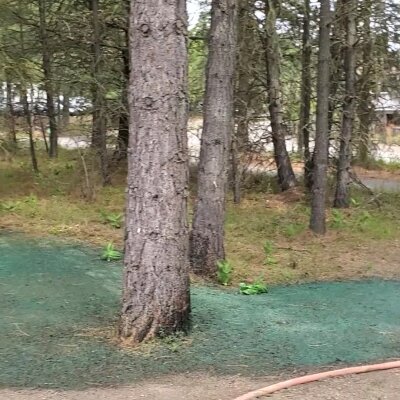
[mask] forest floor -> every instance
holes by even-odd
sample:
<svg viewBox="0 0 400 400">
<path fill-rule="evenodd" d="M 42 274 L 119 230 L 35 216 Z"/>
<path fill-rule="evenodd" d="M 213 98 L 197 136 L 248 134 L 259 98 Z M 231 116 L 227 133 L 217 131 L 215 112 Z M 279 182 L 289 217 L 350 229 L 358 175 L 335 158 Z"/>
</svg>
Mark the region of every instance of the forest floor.
<svg viewBox="0 0 400 400">
<path fill-rule="evenodd" d="M 316 237 L 308 231 L 309 210 L 307 198 L 300 188 L 286 193 L 276 193 L 274 178 L 261 173 L 257 173 L 247 179 L 246 186 L 252 189 L 244 191 L 243 202 L 238 206 L 229 200 L 226 221 L 226 242 L 227 258 L 234 268 L 233 283 L 261 278 L 271 285 L 320 280 L 355 279 L 373 277 L 396 278 L 400 276 L 400 270 L 397 265 L 400 242 L 400 225 L 397 218 L 400 213 L 400 192 L 386 192 L 373 195 L 359 189 L 353 189 L 351 209 L 345 210 L 330 210 L 328 214 L 328 234 L 324 237 Z M 121 249 L 123 245 L 123 221 L 125 176 L 122 168 L 114 170 L 112 187 L 100 188 L 97 175 L 91 173 L 90 164 L 87 185 L 78 153 L 71 151 L 63 151 L 59 160 L 53 161 L 40 157 L 41 174 L 36 177 L 32 175 L 28 157 L 20 157 L 12 162 L 0 160 L 0 227 L 41 237 L 49 236 L 79 241 L 103 247 L 112 242 Z M 396 182 L 400 180 L 400 169 L 378 164 L 374 170 L 357 169 L 358 176 L 372 180 Z"/>
<path fill-rule="evenodd" d="M 232 285 L 261 278 L 269 285 L 286 284 L 315 281 L 354 280 L 376 277 L 387 279 L 399 279 L 400 225 L 397 220 L 400 213 L 400 194 L 395 191 L 371 194 L 359 189 L 353 189 L 351 209 L 343 211 L 331 210 L 328 215 L 328 234 L 323 238 L 312 235 L 307 228 L 309 213 L 306 197 L 299 188 L 284 194 L 276 193 L 273 178 L 264 174 L 256 174 L 248 179 L 242 204 L 236 205 L 229 201 L 226 223 L 226 237 L 227 257 L 234 269 Z M 0 161 L 0 228 L 20 232 L 37 237 L 56 237 L 61 240 L 78 241 L 101 248 L 111 241 L 122 249 L 123 225 L 124 191 L 125 181 L 123 168 L 114 170 L 112 187 L 101 188 L 89 162 L 88 186 L 82 170 L 81 159 L 76 152 L 62 151 L 60 160 L 52 161 L 40 158 L 41 174 L 33 177 L 28 157 L 19 157 L 11 161 Z M 134 386 L 104 389 L 100 388 L 77 392 L 0 390 L 0 400 L 94 400 L 147 399 L 158 400 L 215 399 L 228 400 L 247 391 L 288 378 L 287 376 L 268 376 L 265 380 L 241 376 L 222 377 L 186 374 L 144 382 Z M 283 392 L 272 397 L 276 399 L 305 400 L 311 398 L 318 400 L 355 399 L 376 400 L 381 399 L 398 400 L 400 387 L 400 372 L 394 371 L 333 380 Z M 372 169 L 356 169 L 360 178 L 400 181 L 400 170 L 380 163 Z"/>
</svg>

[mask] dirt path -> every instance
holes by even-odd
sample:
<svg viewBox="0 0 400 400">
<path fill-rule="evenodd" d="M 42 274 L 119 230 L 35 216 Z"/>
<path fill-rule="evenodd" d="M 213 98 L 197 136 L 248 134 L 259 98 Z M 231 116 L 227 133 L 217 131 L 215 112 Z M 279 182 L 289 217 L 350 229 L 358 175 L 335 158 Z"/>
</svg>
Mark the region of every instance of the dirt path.
<svg viewBox="0 0 400 400">
<path fill-rule="evenodd" d="M 222 378 L 199 375 L 182 375 L 173 377 L 160 379 L 156 382 L 149 382 L 130 387 L 102 389 L 94 389 L 78 392 L 32 391 L 20 391 L 0 390 L 0 400 L 6 400 L 231 400 L 241 394 L 276 382 L 285 378 L 279 377 L 270 377 L 264 380 L 245 378 L 239 376 Z M 400 370 L 396 370 L 335 379 L 296 388 L 278 393 L 269 398 L 276 400 L 381 400 L 400 400 Z"/>
</svg>

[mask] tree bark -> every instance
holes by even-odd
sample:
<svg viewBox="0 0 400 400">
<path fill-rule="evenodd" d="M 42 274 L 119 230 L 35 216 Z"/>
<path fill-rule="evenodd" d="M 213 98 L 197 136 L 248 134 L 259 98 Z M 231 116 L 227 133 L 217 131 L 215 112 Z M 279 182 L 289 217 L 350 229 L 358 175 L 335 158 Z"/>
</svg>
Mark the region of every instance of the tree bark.
<svg viewBox="0 0 400 400">
<path fill-rule="evenodd" d="M 326 203 L 328 156 L 329 130 L 329 104 L 330 82 L 330 63 L 331 59 L 330 48 L 330 25 L 331 21 L 330 0 L 320 0 L 321 7 L 320 14 L 319 52 L 318 57 L 317 96 L 316 137 L 313 161 L 313 182 L 311 194 L 311 208 L 310 229 L 317 234 L 324 234 L 326 231 L 326 217 L 325 213 Z"/>
<path fill-rule="evenodd" d="M 42 50 L 42 64 L 44 76 L 44 89 L 46 93 L 47 116 L 49 120 L 50 136 L 50 144 L 49 155 L 51 159 L 57 157 L 58 151 L 58 135 L 57 118 L 54 101 L 53 73 L 52 72 L 52 52 L 51 52 L 47 29 L 46 0 L 38 0 L 40 22 L 39 26 L 40 32 L 40 38 Z"/>
<path fill-rule="evenodd" d="M 103 185 L 107 185 L 111 183 L 109 172 L 109 165 L 107 149 L 107 124 L 105 112 L 105 103 L 106 103 L 104 90 L 103 73 L 104 61 L 101 47 L 102 35 L 99 17 L 99 4 L 98 0 L 89 0 L 89 8 L 92 14 L 92 55 L 93 59 L 92 64 L 92 90 L 93 104 L 92 146 L 98 155 Z"/>
<path fill-rule="evenodd" d="M 304 0 L 304 14 L 303 21 L 302 44 L 302 65 L 301 88 L 300 113 L 298 148 L 299 154 L 303 157 L 304 163 L 304 178 L 306 187 L 311 187 L 311 155 L 309 143 L 310 143 L 310 136 L 311 96 L 312 88 L 311 65 L 312 49 L 310 31 L 310 23 L 311 13 L 310 0 Z"/>
<path fill-rule="evenodd" d="M 289 155 L 286 146 L 286 141 L 285 134 L 282 123 L 282 115 L 280 75 L 280 54 L 279 43 L 276 28 L 276 24 L 280 6 L 278 0 L 265 0 L 265 12 L 266 16 L 265 25 L 265 52 L 267 72 L 268 100 L 268 106 L 270 117 L 272 137 L 274 148 L 274 156 L 278 174 L 278 179 L 281 190 L 284 191 L 296 186 L 297 182 L 292 167 Z"/>
<path fill-rule="evenodd" d="M 213 0 L 211 11 L 211 26 L 209 42 L 209 54 L 206 73 L 206 90 L 204 106 L 204 121 L 202 134 L 198 178 L 198 189 L 192 229 L 190 239 L 190 257 L 192 270 L 200 275 L 213 277 L 216 273 L 217 261 L 225 259 L 224 240 L 224 228 L 225 206 L 227 183 L 227 173 L 231 148 L 232 135 L 234 131 L 234 87 L 236 52 L 236 35 L 237 27 L 236 16 L 237 12 L 236 0 Z"/>
<path fill-rule="evenodd" d="M 346 29 L 346 43 L 344 67 L 345 67 L 345 93 L 340 142 L 340 148 L 337 170 L 337 182 L 334 206 L 338 208 L 345 208 L 350 206 L 349 190 L 350 178 L 349 173 L 351 166 L 351 158 L 352 154 L 351 141 L 353 133 L 356 95 L 355 91 L 356 69 L 356 60 L 355 47 L 357 38 L 356 21 L 357 0 L 348 0 L 344 5 L 343 9 Z"/>
<path fill-rule="evenodd" d="M 188 103 L 187 98 L 187 20 L 185 0 L 164 1 L 163 0 L 131 1 L 130 22 L 130 50 L 135 56 L 131 58 L 131 74 L 129 90 L 130 116 L 130 140 L 128 154 L 128 179 L 125 248 L 124 288 L 120 332 L 121 338 L 133 344 L 161 335 L 187 329 L 190 309 L 188 265 L 188 238 L 187 215 L 188 181 L 187 118 Z"/>
<path fill-rule="evenodd" d="M 70 121 L 70 98 L 68 93 L 64 91 L 62 103 L 62 125 L 64 129 L 67 128 L 68 128 Z"/>
</svg>

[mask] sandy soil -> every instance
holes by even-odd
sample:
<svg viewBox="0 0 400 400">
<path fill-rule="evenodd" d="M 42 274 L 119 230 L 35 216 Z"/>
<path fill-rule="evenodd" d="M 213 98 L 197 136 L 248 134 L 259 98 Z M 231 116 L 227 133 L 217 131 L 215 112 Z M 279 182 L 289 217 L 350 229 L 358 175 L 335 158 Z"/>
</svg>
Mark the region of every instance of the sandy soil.
<svg viewBox="0 0 400 400">
<path fill-rule="evenodd" d="M 131 387 L 100 389 L 93 389 L 79 392 L 33 391 L 22 391 L 0 390 L 0 400 L 6 400 L 231 400 L 241 394 L 276 382 L 286 377 L 269 377 L 263 380 L 258 380 L 236 376 L 223 378 L 198 375 L 183 375 L 161 379 L 154 382 L 147 382 Z M 400 370 L 391 371 L 334 379 L 286 390 L 269 397 L 274 400 L 373 400 L 400 400 Z"/>
</svg>

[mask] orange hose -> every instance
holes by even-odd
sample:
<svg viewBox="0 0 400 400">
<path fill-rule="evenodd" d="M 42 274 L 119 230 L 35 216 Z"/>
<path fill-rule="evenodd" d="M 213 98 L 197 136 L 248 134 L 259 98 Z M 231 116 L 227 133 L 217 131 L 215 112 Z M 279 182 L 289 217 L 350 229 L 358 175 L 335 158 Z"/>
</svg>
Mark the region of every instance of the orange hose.
<svg viewBox="0 0 400 400">
<path fill-rule="evenodd" d="M 281 390 L 304 384 L 322 380 L 328 378 L 344 376 L 354 374 L 356 374 L 400 368 L 400 361 L 394 361 L 385 363 L 366 366 L 351 367 L 337 370 L 314 374 L 292 379 L 256 390 L 235 398 L 234 400 L 252 400 L 260 397 L 269 395 Z"/>
</svg>

